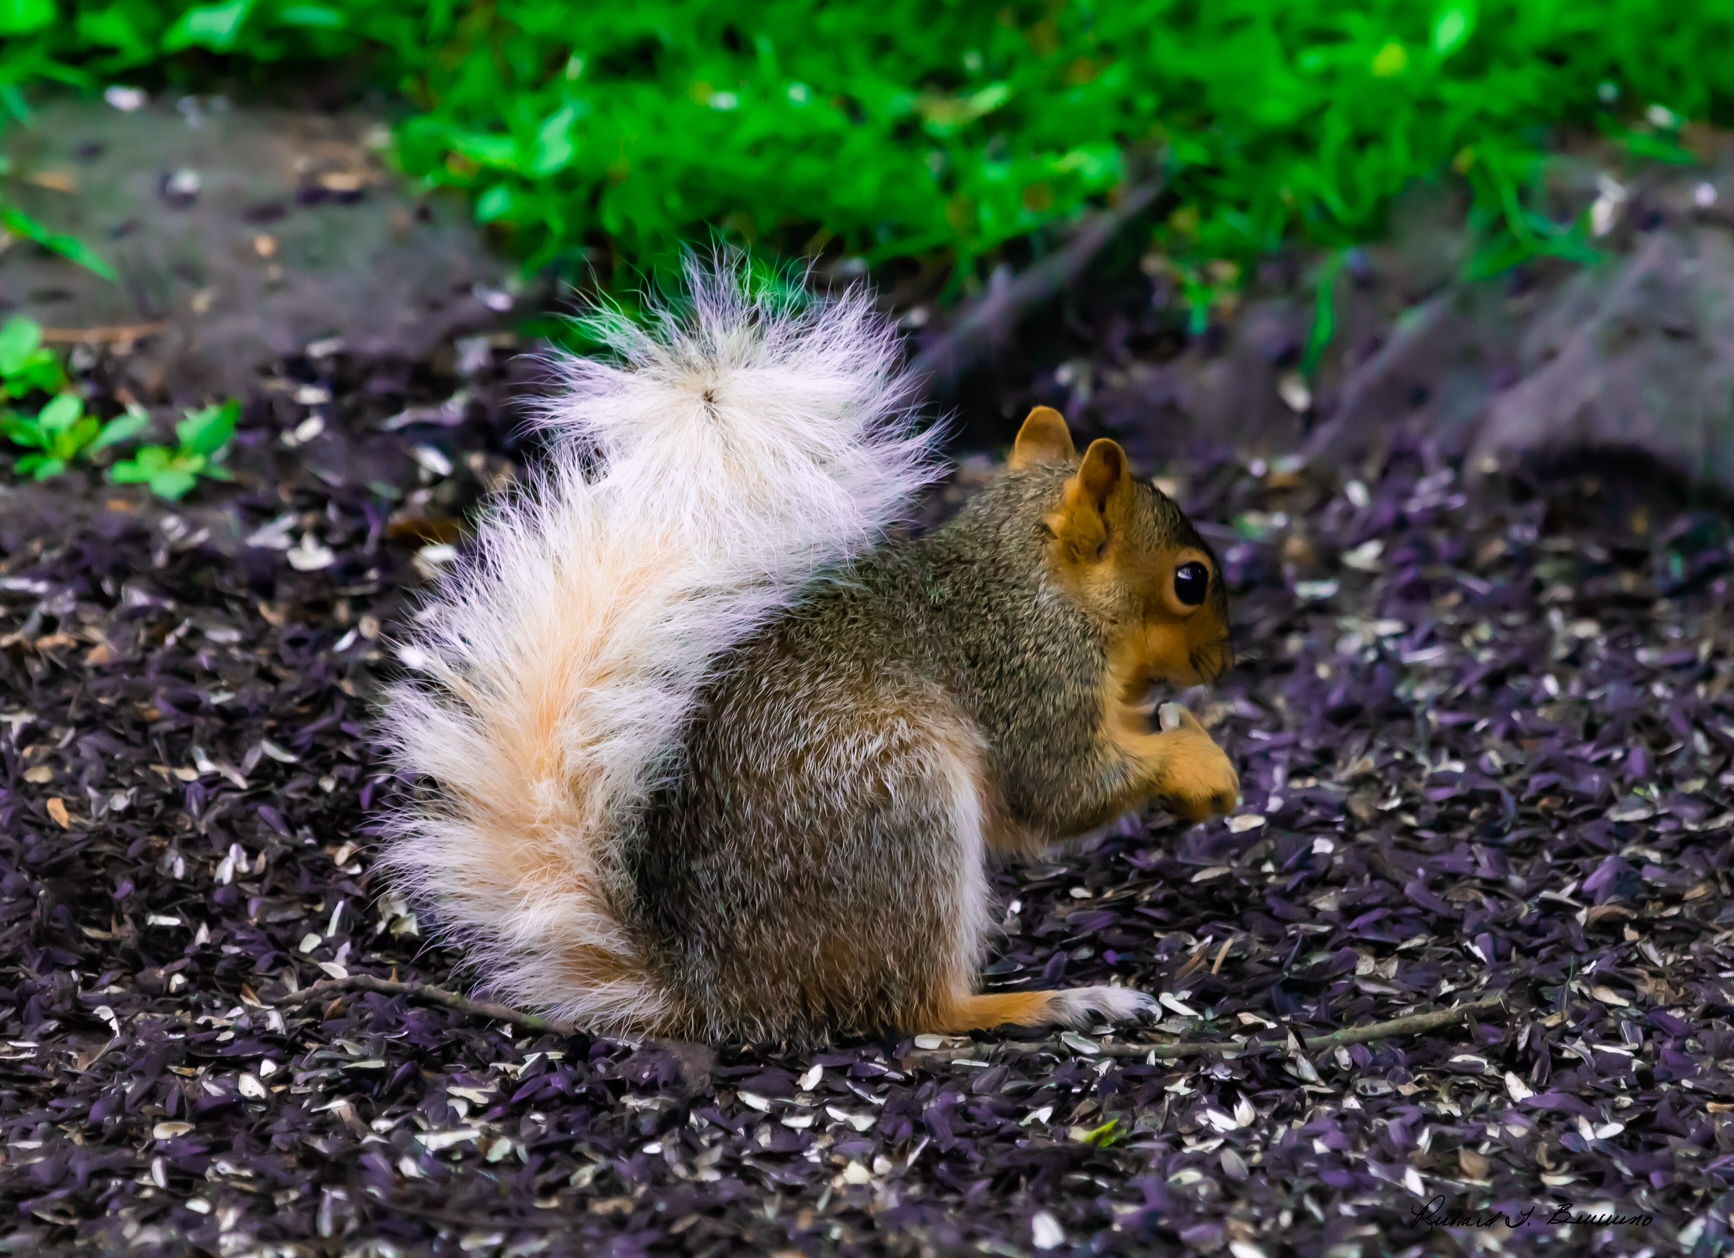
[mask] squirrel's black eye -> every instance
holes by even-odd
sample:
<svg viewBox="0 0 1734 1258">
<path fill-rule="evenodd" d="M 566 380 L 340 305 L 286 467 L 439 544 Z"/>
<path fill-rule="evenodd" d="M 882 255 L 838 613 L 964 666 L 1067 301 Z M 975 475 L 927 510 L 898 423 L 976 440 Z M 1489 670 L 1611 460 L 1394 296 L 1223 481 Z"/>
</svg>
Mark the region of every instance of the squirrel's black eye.
<svg viewBox="0 0 1734 1258">
<path fill-rule="evenodd" d="M 1205 600 L 1209 585 L 1209 573 L 1204 564 L 1196 562 L 1190 562 L 1180 566 L 1176 571 L 1174 585 L 1176 596 L 1182 604 L 1193 607 L 1201 605 Z"/>
</svg>

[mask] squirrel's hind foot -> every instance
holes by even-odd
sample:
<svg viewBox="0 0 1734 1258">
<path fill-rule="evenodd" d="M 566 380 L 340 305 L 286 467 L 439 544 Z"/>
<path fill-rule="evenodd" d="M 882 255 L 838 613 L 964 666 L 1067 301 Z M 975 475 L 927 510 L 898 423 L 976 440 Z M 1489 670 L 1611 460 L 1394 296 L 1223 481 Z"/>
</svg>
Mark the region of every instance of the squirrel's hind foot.
<svg viewBox="0 0 1734 1258">
<path fill-rule="evenodd" d="M 1115 1023 L 1132 1021 L 1155 1015 L 1157 1000 L 1143 992 L 1130 988 L 1103 985 L 1061 990 L 964 995 L 929 1028 L 940 1033 L 955 1034 L 1010 1025 L 1082 1027 L 1097 1019 Z"/>
<path fill-rule="evenodd" d="M 1135 1021 L 1156 1016 L 1159 1007 L 1156 998 L 1133 988 L 1099 985 L 1052 992 L 1051 1011 L 1053 1022 L 1075 1027 L 1084 1026 L 1095 1020 L 1117 1023 Z"/>
</svg>

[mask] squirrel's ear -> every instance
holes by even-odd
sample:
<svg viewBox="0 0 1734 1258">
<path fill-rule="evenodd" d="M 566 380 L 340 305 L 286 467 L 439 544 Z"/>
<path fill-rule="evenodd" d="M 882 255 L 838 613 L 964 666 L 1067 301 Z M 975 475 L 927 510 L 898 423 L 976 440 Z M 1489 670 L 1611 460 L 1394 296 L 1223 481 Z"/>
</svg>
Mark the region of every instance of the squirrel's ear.
<svg viewBox="0 0 1734 1258">
<path fill-rule="evenodd" d="M 1008 467 L 1015 472 L 1042 463 L 1068 463 L 1076 457 L 1074 444 L 1064 417 L 1055 409 L 1039 405 L 1028 414 L 1021 428 L 1008 461 Z"/>
<path fill-rule="evenodd" d="M 1093 505 L 1098 513 L 1105 508 L 1110 498 L 1129 481 L 1128 460 L 1121 446 L 1113 440 L 1102 438 L 1093 442 L 1086 452 L 1077 476 L 1077 483 L 1082 497 Z"/>
<path fill-rule="evenodd" d="M 1131 483 L 1128 461 L 1122 448 L 1111 439 L 1097 439 L 1087 450 L 1078 471 L 1066 484 L 1059 511 L 1047 518 L 1048 526 L 1079 559 L 1100 558 L 1109 539 L 1108 505 L 1116 496 L 1127 491 Z"/>
</svg>

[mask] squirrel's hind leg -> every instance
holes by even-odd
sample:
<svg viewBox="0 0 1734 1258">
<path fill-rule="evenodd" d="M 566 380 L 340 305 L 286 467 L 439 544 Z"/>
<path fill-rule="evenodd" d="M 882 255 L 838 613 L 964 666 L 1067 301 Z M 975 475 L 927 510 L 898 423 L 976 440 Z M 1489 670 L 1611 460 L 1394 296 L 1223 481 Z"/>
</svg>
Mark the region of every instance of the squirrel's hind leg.
<svg viewBox="0 0 1734 1258">
<path fill-rule="evenodd" d="M 1155 1011 L 1157 1002 L 1146 993 L 1125 987 L 1094 986 L 1062 990 L 961 995 L 951 1001 L 933 1017 L 929 1031 L 952 1034 L 1011 1025 L 1026 1026 L 1060 1025 L 1070 1027 L 1085 1026 L 1096 1017 L 1113 1023 L 1133 1020 Z"/>
</svg>

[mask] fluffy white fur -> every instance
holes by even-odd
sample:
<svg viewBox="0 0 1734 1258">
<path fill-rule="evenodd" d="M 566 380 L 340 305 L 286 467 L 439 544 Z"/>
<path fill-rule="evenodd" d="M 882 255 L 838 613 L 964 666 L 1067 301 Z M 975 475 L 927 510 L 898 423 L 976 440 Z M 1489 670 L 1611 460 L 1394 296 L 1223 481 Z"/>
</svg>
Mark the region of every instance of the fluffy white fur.
<svg viewBox="0 0 1734 1258">
<path fill-rule="evenodd" d="M 931 434 L 917 433 L 895 333 L 861 289 L 794 309 L 756 290 L 738 258 L 688 266 L 685 311 L 659 310 L 647 330 L 611 312 L 594 318 L 617 361 L 567 360 L 562 390 L 542 416 L 554 435 L 551 463 L 533 485 L 491 508 L 470 551 L 448 573 L 406 644 L 422 672 L 389 694 L 384 737 L 402 773 L 433 785 L 389 825 L 383 861 L 495 994 L 598 1031 L 649 1031 L 672 1012 L 671 997 L 655 986 L 619 924 L 620 880 L 612 838 L 682 734 L 697 692 L 723 654 L 795 597 L 823 569 L 868 547 L 940 471 Z"/>
<path fill-rule="evenodd" d="M 1050 1009 L 1056 1021 L 1076 1027 L 1089 1025 L 1096 1015 L 1109 1022 L 1119 1023 L 1157 1014 L 1159 1009 L 1156 999 L 1143 992 L 1128 988 L 1101 985 L 1061 990 L 1055 993 Z"/>
<path fill-rule="evenodd" d="M 977 972 L 996 929 L 992 911 L 994 903 L 987 876 L 986 820 L 981 786 L 984 749 L 960 723 L 950 737 L 939 737 L 933 777 L 945 783 L 944 795 L 950 796 L 952 825 L 950 831 L 956 846 L 955 879 L 944 915 L 953 923 L 954 935 L 941 983 L 947 991 L 972 992 L 977 986 Z"/>
</svg>

